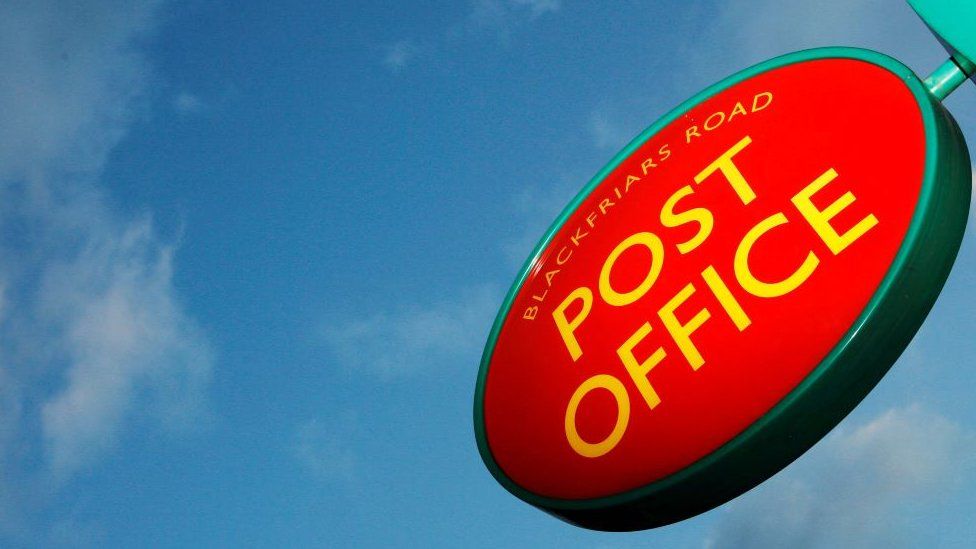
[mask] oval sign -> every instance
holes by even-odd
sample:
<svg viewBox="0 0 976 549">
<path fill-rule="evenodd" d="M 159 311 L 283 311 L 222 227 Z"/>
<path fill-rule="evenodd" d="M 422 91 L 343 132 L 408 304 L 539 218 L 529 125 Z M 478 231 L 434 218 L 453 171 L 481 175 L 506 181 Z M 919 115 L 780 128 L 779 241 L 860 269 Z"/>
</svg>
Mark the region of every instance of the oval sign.
<svg viewBox="0 0 976 549">
<path fill-rule="evenodd" d="M 966 144 L 954 121 L 909 69 L 889 57 L 865 50 L 829 48 L 789 54 L 737 74 L 694 97 L 641 134 L 587 185 L 551 227 L 516 280 L 496 320 L 483 357 L 475 397 L 475 427 L 480 453 L 495 478 L 516 496 L 576 525 L 603 530 L 633 530 L 663 525 L 701 513 L 748 490 L 790 463 L 833 428 L 876 384 L 908 344 L 940 292 L 960 244 L 970 202 L 971 172 Z"/>
</svg>

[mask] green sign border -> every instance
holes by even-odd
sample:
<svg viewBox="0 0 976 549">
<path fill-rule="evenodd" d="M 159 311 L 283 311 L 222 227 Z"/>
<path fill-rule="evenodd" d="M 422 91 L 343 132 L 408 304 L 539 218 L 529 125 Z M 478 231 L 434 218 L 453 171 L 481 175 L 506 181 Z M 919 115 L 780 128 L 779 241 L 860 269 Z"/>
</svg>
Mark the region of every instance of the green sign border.
<svg viewBox="0 0 976 549">
<path fill-rule="evenodd" d="M 801 51 L 766 61 L 729 77 L 684 102 L 639 135 L 617 155 L 579 192 L 553 223 L 526 262 L 507 295 L 492 327 L 480 366 L 474 398 L 474 425 L 479 453 L 493 476 L 513 495 L 564 520 L 586 528 L 610 531 L 629 531 L 662 526 L 705 512 L 742 494 L 785 467 L 820 440 L 850 412 L 882 378 L 914 336 L 942 289 L 962 240 L 970 203 L 972 176 L 968 150 L 958 125 L 909 68 L 889 56 L 863 49 L 833 47 Z M 718 449 L 680 471 L 645 486 L 612 496 L 581 500 L 558 499 L 537 495 L 514 483 L 496 463 L 485 432 L 483 405 L 489 364 L 504 321 L 535 260 L 578 207 L 619 164 L 663 128 L 695 106 L 730 87 L 759 74 L 788 65 L 823 59 L 854 59 L 874 64 L 899 76 L 914 94 L 923 116 L 926 139 L 926 162 L 924 180 L 913 218 L 902 245 L 879 288 L 846 335 L 825 358 L 798 386 L 751 426 Z"/>
</svg>

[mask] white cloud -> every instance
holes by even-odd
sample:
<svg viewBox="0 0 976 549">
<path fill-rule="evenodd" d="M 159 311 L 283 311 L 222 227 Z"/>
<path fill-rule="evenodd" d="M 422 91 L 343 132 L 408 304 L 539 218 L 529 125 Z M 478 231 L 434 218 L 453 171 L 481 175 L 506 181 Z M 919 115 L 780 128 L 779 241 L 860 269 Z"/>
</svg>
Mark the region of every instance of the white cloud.
<svg viewBox="0 0 976 549">
<path fill-rule="evenodd" d="M 620 149 L 634 137 L 634 132 L 624 129 L 620 125 L 615 123 L 607 116 L 600 112 L 595 112 L 591 114 L 589 127 L 595 146 L 600 149 Z"/>
<path fill-rule="evenodd" d="M 500 293 L 487 285 L 462 290 L 452 297 L 425 305 L 416 305 L 389 312 L 382 312 L 343 323 L 330 322 L 321 328 L 321 337 L 339 361 L 348 367 L 373 374 L 387 380 L 418 372 L 450 360 L 460 358 L 476 360 L 484 343 L 500 302 Z"/>
<path fill-rule="evenodd" d="M 348 412 L 330 420 L 311 419 L 303 423 L 296 429 L 292 448 L 294 457 L 316 479 L 325 482 L 352 482 L 356 477 L 357 459 L 353 449 L 355 436 L 360 430 L 358 418 L 354 413 Z"/>
<path fill-rule="evenodd" d="M 915 406 L 891 410 L 852 430 L 839 429 L 788 470 L 730 505 L 720 520 L 720 525 L 704 545 L 711 548 L 808 548 L 898 546 L 906 544 L 903 516 L 910 516 L 958 485 L 959 478 L 974 465 L 975 436 L 947 418 Z"/>
<path fill-rule="evenodd" d="M 182 92 L 173 97 L 173 109 L 180 114 L 196 114 L 202 112 L 206 106 L 203 100 L 197 95 L 187 92 Z"/>
<path fill-rule="evenodd" d="M 70 516 L 52 523 L 48 536 L 50 546 L 65 548 L 79 548 L 102 547 L 107 546 L 107 532 L 100 524 L 78 517 Z"/>
<path fill-rule="evenodd" d="M 523 21 L 536 19 L 540 16 L 558 11 L 561 7 L 561 0 L 474 0 L 472 4 L 472 10 L 470 14 L 470 19 L 475 25 L 483 27 L 492 27 L 498 29 L 502 38 L 506 39 L 511 28 Z"/>
<path fill-rule="evenodd" d="M 544 16 L 558 12 L 562 7 L 562 0 L 470 0 L 469 4 L 470 8 L 466 15 L 448 26 L 439 40 L 429 42 L 423 49 L 424 53 L 436 52 L 445 48 L 452 49 L 456 46 L 450 42 L 459 41 L 466 41 L 473 38 L 483 41 L 485 35 L 493 35 L 502 46 L 511 46 L 515 30 L 524 28 Z M 398 72 L 421 52 L 414 42 L 408 41 L 400 41 L 385 49 L 384 64 L 394 72 Z"/>
<path fill-rule="evenodd" d="M 101 168 L 134 119 L 144 111 L 145 94 L 152 73 L 134 43 L 152 31 L 161 2 L 150 0 L 97 0 L 81 4 L 46 1 L 0 3 L 0 112 L 5 113 L 0 133 L 0 270 L 5 299 L 0 324 L 0 411 L 6 412 L 0 420 L 0 477 L 11 479 L 39 478 L 38 483 L 55 485 L 92 466 L 123 439 L 127 427 L 138 417 L 153 418 L 163 429 L 182 428 L 198 422 L 206 407 L 204 395 L 212 362 L 210 347 L 182 306 L 173 285 L 173 246 L 158 239 L 148 218 L 130 219 L 112 210 L 99 183 Z M 25 506 L 0 501 L 0 523 L 5 508 Z M 2 485 L 0 500 L 18 491 Z"/>
<path fill-rule="evenodd" d="M 886 0 L 824 0 L 819 2 L 767 0 L 733 0 L 722 4 L 708 33 L 708 43 L 704 44 L 698 39 L 687 45 L 695 50 L 700 61 L 710 58 L 730 60 L 742 68 L 771 56 L 808 48 L 842 45 L 851 45 L 876 49 L 924 69 L 933 69 L 946 56 L 934 37 L 906 3 Z"/>
<path fill-rule="evenodd" d="M 513 0 L 512 3 L 514 6 L 526 8 L 529 10 L 532 17 L 537 17 L 546 13 L 555 12 L 561 8 L 561 0 Z"/>
<path fill-rule="evenodd" d="M 118 142 L 134 114 L 133 103 L 144 89 L 146 72 L 145 61 L 132 49 L 131 40 L 151 29 L 159 1 L 101 1 L 67 5 L 54 1 L 6 2 L 0 5 L 0 97 L 4 121 L 0 128 L 0 178 L 25 177 L 36 174 L 40 168 L 95 171 L 102 165 L 109 150 Z"/>
<path fill-rule="evenodd" d="M 520 268 L 526 260 L 547 229 L 582 187 L 572 176 L 557 177 L 548 187 L 530 184 L 523 187 L 512 197 L 513 214 L 510 225 L 514 230 L 512 237 L 502 241 L 502 251 L 513 269 Z"/>
<path fill-rule="evenodd" d="M 58 341 L 68 363 L 65 385 L 42 406 L 42 426 L 52 470 L 63 477 L 90 463 L 114 445 L 134 407 L 148 411 L 167 428 L 187 428 L 203 415 L 204 388 L 209 380 L 210 350 L 200 332 L 182 311 L 172 287 L 173 248 L 156 243 L 148 220 L 127 225 L 124 229 L 94 230 L 81 252 L 64 260 L 53 260 L 46 267 L 39 289 L 37 318 L 59 334 Z"/>
<path fill-rule="evenodd" d="M 387 47 L 383 62 L 388 69 L 395 73 L 399 72 L 412 62 L 417 55 L 419 54 L 420 50 L 418 46 L 409 40 L 401 40 Z"/>
</svg>

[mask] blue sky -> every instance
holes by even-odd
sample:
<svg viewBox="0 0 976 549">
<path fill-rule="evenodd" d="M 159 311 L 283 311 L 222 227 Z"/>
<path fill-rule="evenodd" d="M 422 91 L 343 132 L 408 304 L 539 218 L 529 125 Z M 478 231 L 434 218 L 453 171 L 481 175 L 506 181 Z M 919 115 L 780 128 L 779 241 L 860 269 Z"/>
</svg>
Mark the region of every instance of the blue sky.
<svg viewBox="0 0 976 549">
<path fill-rule="evenodd" d="M 541 232 L 576 191 L 628 140 L 686 97 L 720 78 L 776 54 L 815 46 L 856 44 L 892 54 L 925 75 L 945 58 L 940 45 L 899 0 L 620 2 L 585 3 L 572 0 L 484 0 L 452 2 L 239 2 L 146 0 L 69 2 L 11 0 L 0 5 L 0 412 L 0 546 L 195 546 L 868 547 L 969 546 L 975 537 L 976 421 L 972 289 L 976 283 L 976 234 L 969 230 L 948 286 L 914 343 L 873 394 L 828 438 L 778 476 L 731 504 L 671 527 L 632 534 L 601 534 L 569 526 L 520 502 L 496 485 L 477 455 L 471 425 L 471 400 L 482 345 L 502 294 Z M 947 101 L 966 134 L 976 136 L 976 89 L 967 85 Z"/>
</svg>

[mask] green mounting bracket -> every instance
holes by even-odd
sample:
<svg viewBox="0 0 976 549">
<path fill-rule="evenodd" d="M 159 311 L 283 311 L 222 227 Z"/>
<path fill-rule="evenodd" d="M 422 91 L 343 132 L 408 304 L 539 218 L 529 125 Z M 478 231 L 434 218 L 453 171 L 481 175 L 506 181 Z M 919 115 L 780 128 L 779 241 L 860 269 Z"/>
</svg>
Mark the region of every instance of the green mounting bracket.
<svg viewBox="0 0 976 549">
<path fill-rule="evenodd" d="M 941 101 L 961 85 L 967 79 L 976 76 L 976 31 L 976 0 L 908 0 L 909 4 L 935 35 L 949 52 L 951 57 L 924 82 L 931 93 Z"/>
</svg>

